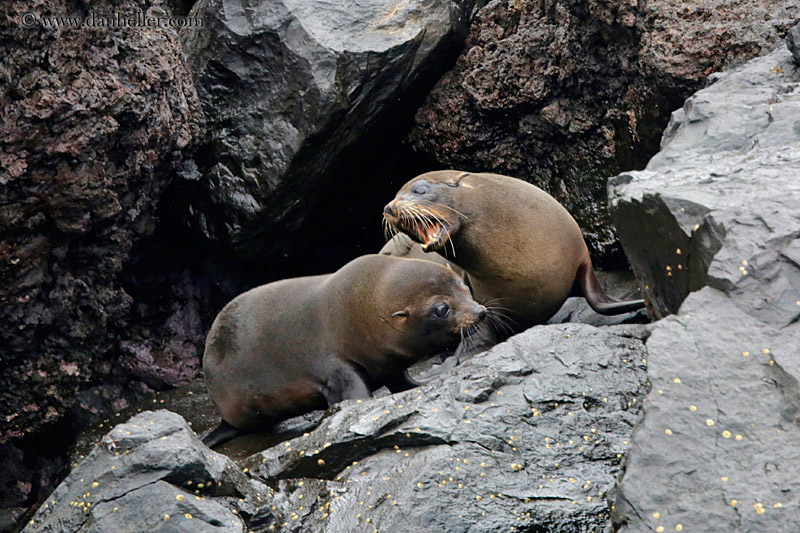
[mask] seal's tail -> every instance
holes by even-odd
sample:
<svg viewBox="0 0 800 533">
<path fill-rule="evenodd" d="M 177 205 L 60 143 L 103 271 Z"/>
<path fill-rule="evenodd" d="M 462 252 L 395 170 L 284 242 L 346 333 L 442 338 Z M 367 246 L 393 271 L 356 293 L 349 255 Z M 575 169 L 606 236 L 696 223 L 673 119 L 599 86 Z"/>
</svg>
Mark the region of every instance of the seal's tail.
<svg viewBox="0 0 800 533">
<path fill-rule="evenodd" d="M 603 315 L 617 315 L 638 310 L 646 306 L 643 299 L 622 301 L 612 298 L 605 293 L 592 269 L 591 262 L 587 261 L 580 266 L 577 272 L 575 291 L 579 295 L 584 297 L 592 309 L 596 312 Z"/>
</svg>

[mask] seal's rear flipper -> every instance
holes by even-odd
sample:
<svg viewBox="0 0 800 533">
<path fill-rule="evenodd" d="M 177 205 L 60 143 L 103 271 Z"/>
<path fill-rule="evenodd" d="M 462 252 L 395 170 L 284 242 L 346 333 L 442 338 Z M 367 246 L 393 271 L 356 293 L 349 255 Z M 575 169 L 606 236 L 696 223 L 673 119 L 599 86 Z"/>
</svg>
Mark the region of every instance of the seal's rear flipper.
<svg viewBox="0 0 800 533">
<path fill-rule="evenodd" d="M 638 310 L 646 306 L 643 299 L 622 301 L 610 297 L 605 293 L 593 271 L 591 263 L 587 261 L 580 266 L 577 272 L 575 283 L 574 292 L 577 295 L 583 296 L 592 309 L 596 312 L 603 315 L 618 315 Z"/>
<path fill-rule="evenodd" d="M 385 384 L 391 393 L 399 393 L 419 386 L 421 384 L 413 379 L 406 370 Z"/>
<path fill-rule="evenodd" d="M 220 425 L 203 438 L 202 441 L 208 448 L 213 448 L 234 438 L 244 433 L 223 420 Z"/>
</svg>

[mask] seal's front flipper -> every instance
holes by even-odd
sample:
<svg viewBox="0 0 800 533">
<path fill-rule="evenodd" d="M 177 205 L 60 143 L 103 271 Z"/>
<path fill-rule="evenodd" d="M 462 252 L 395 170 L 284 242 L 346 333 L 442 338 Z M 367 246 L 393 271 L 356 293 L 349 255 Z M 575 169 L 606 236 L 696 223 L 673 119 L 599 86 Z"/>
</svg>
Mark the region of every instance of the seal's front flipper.
<svg viewBox="0 0 800 533">
<path fill-rule="evenodd" d="M 573 293 L 584 297 L 591 308 L 596 312 L 603 315 L 618 315 L 638 310 L 646 306 L 643 299 L 635 300 L 621 301 L 610 297 L 606 294 L 593 271 L 591 263 L 587 261 L 580 266 L 577 272 L 574 289 Z"/>
<path fill-rule="evenodd" d="M 342 363 L 332 370 L 328 379 L 322 388 L 322 392 L 329 406 L 347 399 L 357 399 L 372 398 L 372 393 L 364 378 L 353 368 L 347 364 Z"/>
<path fill-rule="evenodd" d="M 203 438 L 202 441 L 208 448 L 213 448 L 238 436 L 245 432 L 234 427 L 223 420 L 220 425 Z"/>
<path fill-rule="evenodd" d="M 406 370 L 390 381 L 385 382 L 387 387 L 391 393 L 399 393 L 419 386 L 421 384 L 413 379 Z"/>
</svg>

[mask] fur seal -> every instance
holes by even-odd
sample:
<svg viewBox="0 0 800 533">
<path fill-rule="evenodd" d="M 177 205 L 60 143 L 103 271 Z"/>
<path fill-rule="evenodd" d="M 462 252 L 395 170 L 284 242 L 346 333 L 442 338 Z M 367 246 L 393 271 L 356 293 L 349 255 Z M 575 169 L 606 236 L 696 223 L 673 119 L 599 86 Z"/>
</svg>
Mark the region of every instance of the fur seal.
<svg viewBox="0 0 800 533">
<path fill-rule="evenodd" d="M 644 300 L 618 301 L 606 295 L 593 272 L 591 259 L 578 224 L 562 205 L 540 188 L 519 179 L 496 174 L 446 170 L 422 174 L 406 183 L 384 210 L 384 218 L 392 228 L 405 234 L 419 244 L 424 252 L 438 252 L 465 271 L 475 299 L 489 308 L 491 315 L 502 316 L 504 320 L 489 320 L 494 341 L 499 341 L 534 325 L 546 322 L 571 295 L 583 295 L 594 311 L 603 314 L 620 314 L 644 307 Z"/>
<path fill-rule="evenodd" d="M 287 279 L 260 286 L 238 296 L 226 305 L 216 318 L 207 336 L 203 367 L 207 388 L 225 423 L 203 439 L 210 446 L 215 446 L 243 431 L 266 429 L 277 422 L 349 399 L 371 397 L 372 391 L 385 385 L 394 393 L 419 385 L 407 374 L 407 368 L 418 361 L 456 347 L 466 330 L 474 329 L 486 317 L 486 309 L 474 301 L 467 286 L 452 270 L 432 262 L 379 255 L 366 255 L 351 261 L 333 274 Z"/>
</svg>

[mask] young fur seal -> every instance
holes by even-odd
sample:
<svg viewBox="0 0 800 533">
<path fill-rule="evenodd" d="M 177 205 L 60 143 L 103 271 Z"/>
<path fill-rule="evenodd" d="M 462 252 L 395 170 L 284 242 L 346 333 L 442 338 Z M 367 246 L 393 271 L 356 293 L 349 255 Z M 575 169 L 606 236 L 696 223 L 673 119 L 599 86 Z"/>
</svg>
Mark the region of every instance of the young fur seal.
<svg viewBox="0 0 800 533">
<path fill-rule="evenodd" d="M 608 315 L 628 312 L 644 307 L 644 300 L 618 301 L 606 295 L 593 272 L 591 259 L 578 224 L 554 198 L 539 188 L 524 181 L 503 175 L 446 170 L 422 174 L 406 183 L 384 210 L 384 217 L 391 227 L 411 237 L 426 252 L 439 252 L 466 272 L 475 300 L 487 306 L 491 315 L 502 315 L 504 320 L 488 320 L 482 334 L 494 336 L 490 344 L 548 320 L 570 295 L 583 295 L 594 311 Z"/>
<path fill-rule="evenodd" d="M 372 391 L 385 385 L 394 393 L 419 385 L 407 373 L 407 368 L 416 362 L 457 346 L 464 333 L 475 328 L 486 315 L 486 309 L 474 301 L 467 286 L 450 268 L 427 261 L 404 259 L 382 255 L 366 255 L 351 261 L 333 274 L 288 279 L 260 286 L 240 295 L 226 305 L 216 318 L 207 337 L 203 365 L 207 387 L 225 422 L 205 438 L 206 445 L 215 446 L 243 431 L 265 429 L 274 423 L 349 399 L 371 397 Z"/>
</svg>

